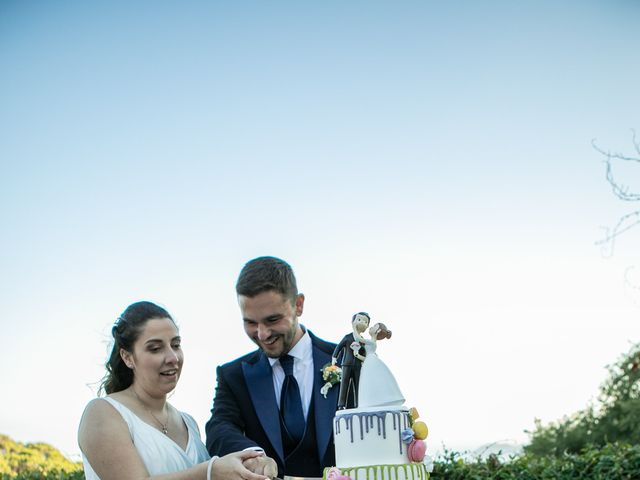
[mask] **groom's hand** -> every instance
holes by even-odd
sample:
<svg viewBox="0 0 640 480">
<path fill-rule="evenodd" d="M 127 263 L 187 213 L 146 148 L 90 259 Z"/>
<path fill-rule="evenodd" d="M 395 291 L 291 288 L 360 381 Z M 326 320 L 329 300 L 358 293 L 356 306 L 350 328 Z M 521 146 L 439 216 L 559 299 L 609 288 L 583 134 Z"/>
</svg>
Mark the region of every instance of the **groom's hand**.
<svg viewBox="0 0 640 480">
<path fill-rule="evenodd" d="M 263 454 L 263 455 L 251 458 L 244 460 L 243 464 L 246 468 L 254 473 L 265 476 L 271 478 L 277 477 L 278 470 L 276 462 L 271 458 Z"/>
<path fill-rule="evenodd" d="M 268 480 L 264 475 L 255 473 L 246 467 L 244 463 L 250 460 L 265 455 L 261 452 L 249 450 L 231 453 L 219 458 L 212 463 L 212 478 L 216 479 L 235 480 Z"/>
</svg>

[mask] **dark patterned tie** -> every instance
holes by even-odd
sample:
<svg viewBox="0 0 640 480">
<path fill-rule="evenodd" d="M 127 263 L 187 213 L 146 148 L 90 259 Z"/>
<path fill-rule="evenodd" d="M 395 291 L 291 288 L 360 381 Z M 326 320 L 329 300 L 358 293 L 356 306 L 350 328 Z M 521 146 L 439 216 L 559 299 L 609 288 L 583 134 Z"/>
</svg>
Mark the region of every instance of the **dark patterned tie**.
<svg viewBox="0 0 640 480">
<path fill-rule="evenodd" d="M 281 392 L 280 403 L 280 410 L 285 426 L 290 437 L 297 443 L 302 439 L 305 428 L 305 421 L 303 412 L 300 392 L 298 384 L 293 374 L 293 368 L 294 358 L 288 355 L 279 358 L 279 360 L 285 374 L 285 377 Z"/>
</svg>

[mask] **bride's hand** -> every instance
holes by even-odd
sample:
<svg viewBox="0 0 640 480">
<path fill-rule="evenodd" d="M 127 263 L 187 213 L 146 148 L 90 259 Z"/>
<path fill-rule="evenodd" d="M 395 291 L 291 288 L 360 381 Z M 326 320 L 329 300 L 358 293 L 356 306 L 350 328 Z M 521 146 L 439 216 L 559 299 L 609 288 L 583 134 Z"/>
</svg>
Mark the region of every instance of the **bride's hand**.
<svg viewBox="0 0 640 480">
<path fill-rule="evenodd" d="M 232 453 L 219 458 L 212 464 L 212 479 L 219 480 L 266 480 L 268 476 L 258 474 L 253 472 L 246 467 L 243 462 L 260 456 L 264 456 L 264 452 L 250 450 Z"/>
</svg>

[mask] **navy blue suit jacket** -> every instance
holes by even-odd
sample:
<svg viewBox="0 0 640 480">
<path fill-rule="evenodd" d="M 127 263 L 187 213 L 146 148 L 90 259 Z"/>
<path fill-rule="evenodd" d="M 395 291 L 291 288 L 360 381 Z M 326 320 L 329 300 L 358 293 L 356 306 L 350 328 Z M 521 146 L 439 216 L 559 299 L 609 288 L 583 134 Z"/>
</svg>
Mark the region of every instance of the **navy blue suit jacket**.
<svg viewBox="0 0 640 480">
<path fill-rule="evenodd" d="M 217 383 L 211 417 L 206 426 L 206 446 L 211 455 L 223 455 L 255 446 L 261 447 L 278 464 L 279 476 L 282 477 L 284 470 L 284 454 L 281 433 L 279 415 L 273 383 L 271 366 L 266 355 L 260 349 L 217 368 Z M 335 344 L 319 339 L 307 330 L 312 340 L 314 369 L 314 380 L 312 397 L 315 415 L 316 445 L 320 462 L 324 466 L 335 466 L 335 456 L 332 424 L 336 409 L 339 387 L 330 388 L 326 398 L 319 392 L 325 382 L 322 378 L 321 369 L 326 363 L 330 363 Z"/>
</svg>

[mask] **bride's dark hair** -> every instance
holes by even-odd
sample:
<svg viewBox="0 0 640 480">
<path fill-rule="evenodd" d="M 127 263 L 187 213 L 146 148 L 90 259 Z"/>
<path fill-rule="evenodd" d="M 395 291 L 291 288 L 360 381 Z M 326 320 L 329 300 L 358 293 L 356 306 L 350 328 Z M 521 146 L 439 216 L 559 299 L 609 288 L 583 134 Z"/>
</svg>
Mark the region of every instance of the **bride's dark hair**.
<svg viewBox="0 0 640 480">
<path fill-rule="evenodd" d="M 167 318 L 173 321 L 171 315 L 163 308 L 151 302 L 145 301 L 139 301 L 128 306 L 112 327 L 111 331 L 114 341 L 110 356 L 105 364 L 107 372 L 101 383 L 100 390 L 108 394 L 124 390 L 132 384 L 134 373 L 122 360 L 120 353 L 121 348 L 132 353 L 133 347 L 146 323 L 150 320 Z"/>
</svg>

